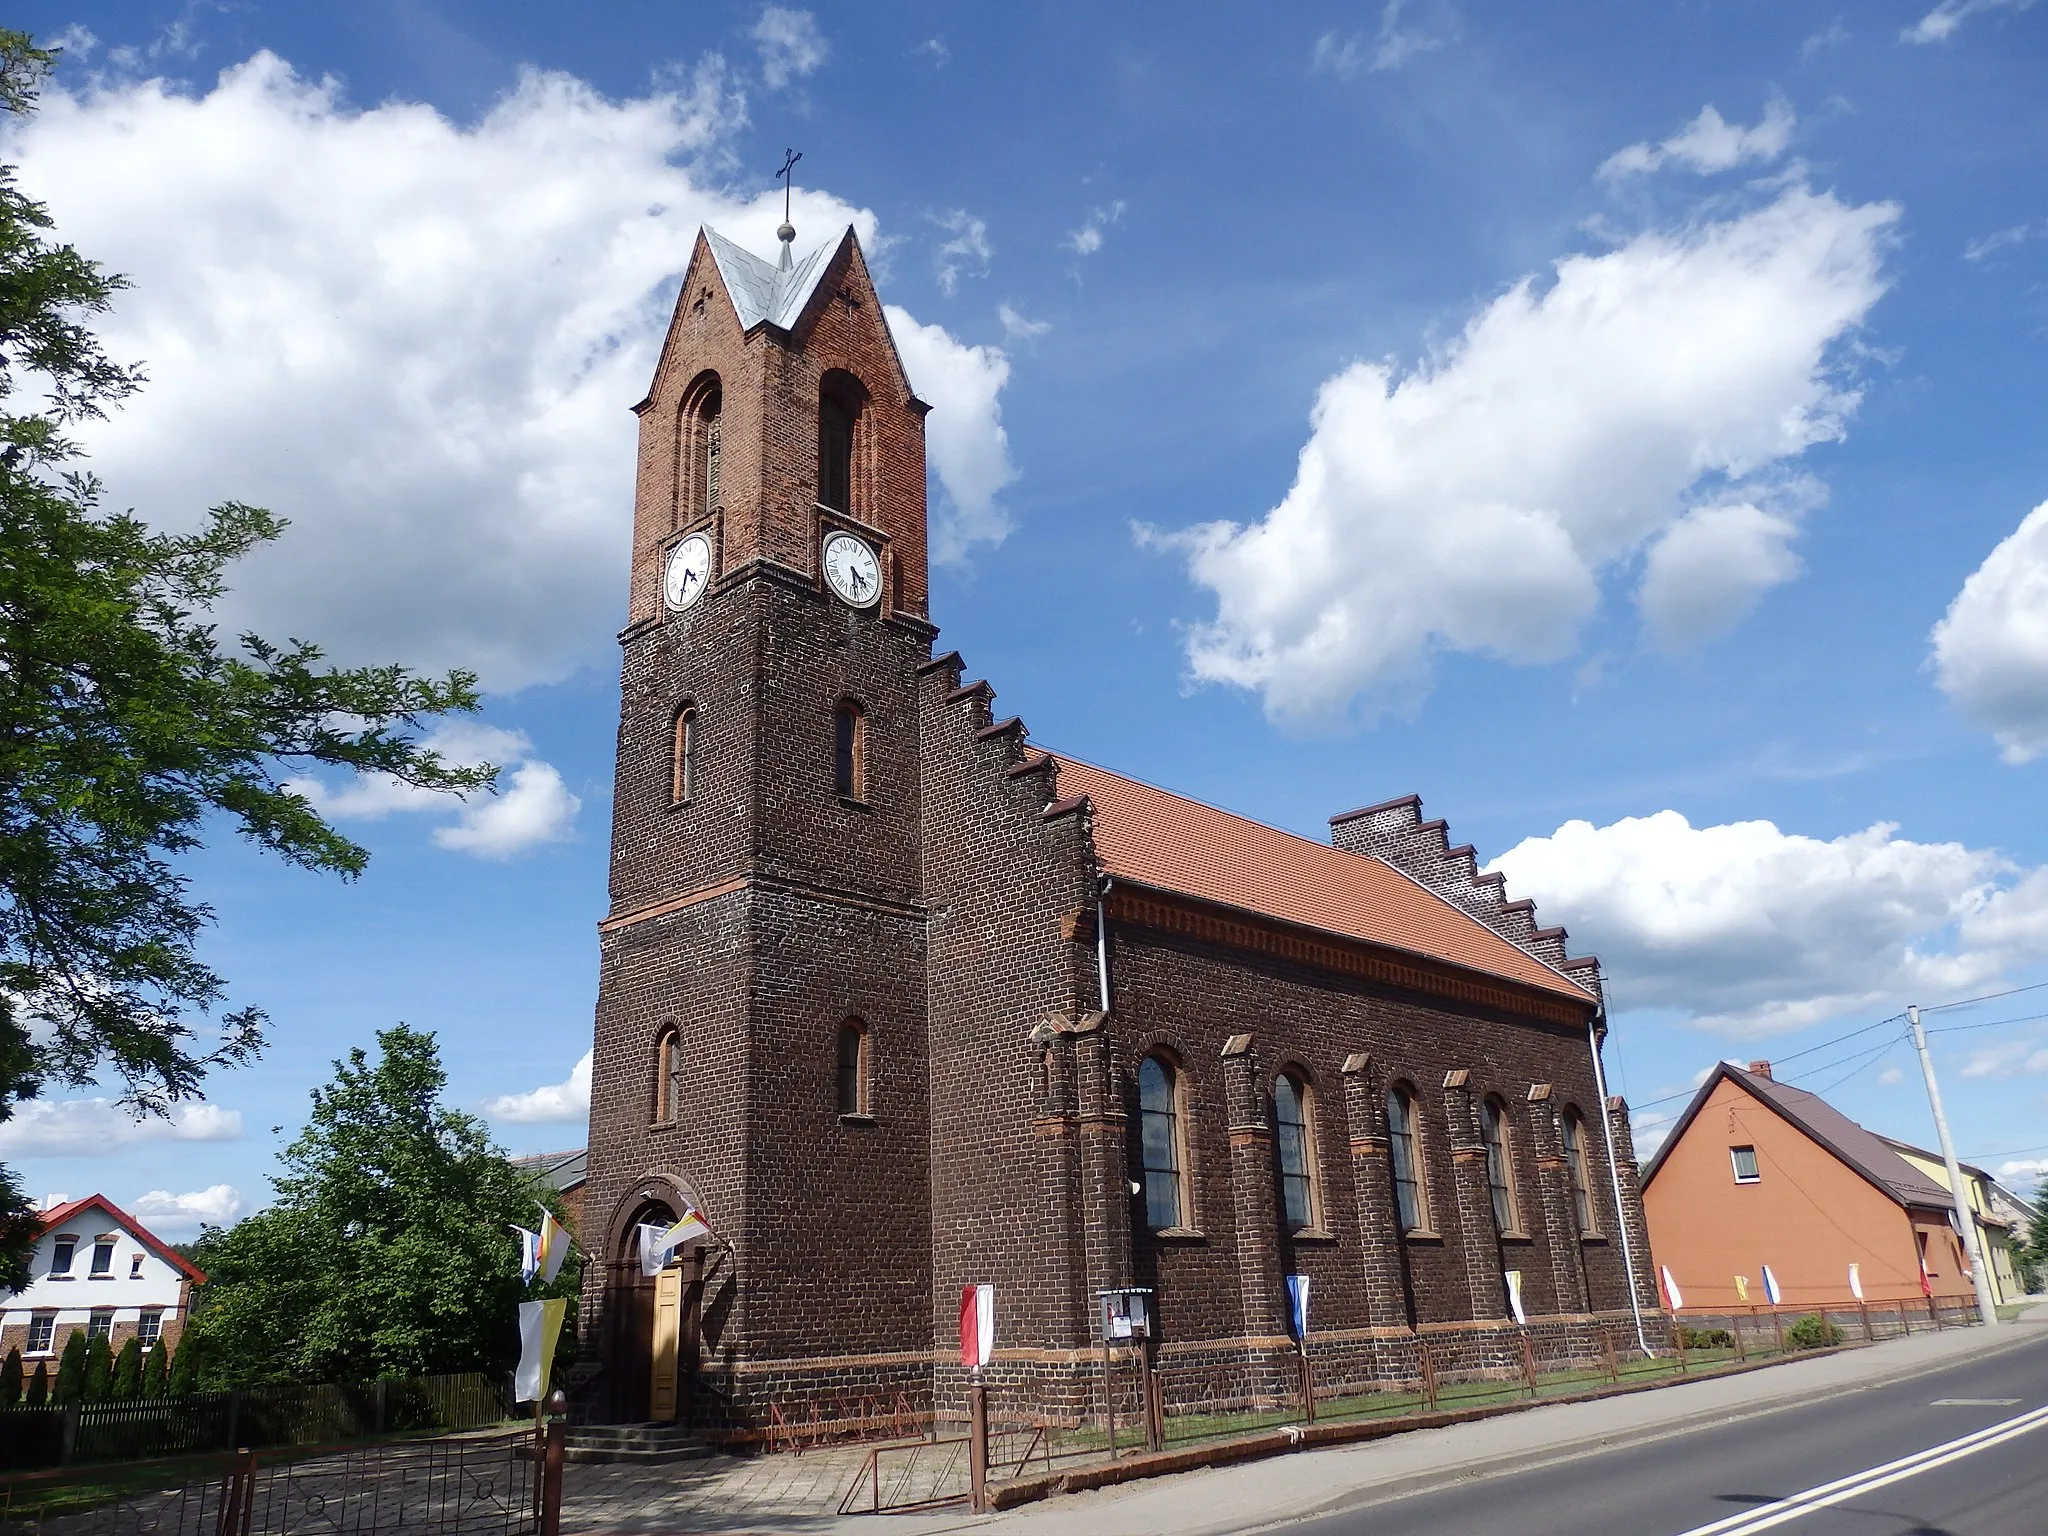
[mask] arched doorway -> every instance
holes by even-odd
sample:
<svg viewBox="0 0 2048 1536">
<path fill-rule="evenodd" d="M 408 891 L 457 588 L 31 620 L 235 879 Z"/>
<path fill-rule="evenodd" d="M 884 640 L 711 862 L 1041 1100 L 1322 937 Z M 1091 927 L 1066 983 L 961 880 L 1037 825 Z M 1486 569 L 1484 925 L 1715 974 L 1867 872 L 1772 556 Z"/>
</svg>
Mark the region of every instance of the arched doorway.
<svg viewBox="0 0 2048 1536">
<path fill-rule="evenodd" d="M 638 1238 L 640 1226 L 669 1227 L 692 1202 L 675 1190 L 643 1186 L 622 1203 L 608 1246 L 604 1340 L 607 1419 L 614 1423 L 691 1421 L 700 1345 L 704 1255 L 701 1242 L 681 1249 L 661 1271 L 649 1276 L 642 1267 Z"/>
</svg>

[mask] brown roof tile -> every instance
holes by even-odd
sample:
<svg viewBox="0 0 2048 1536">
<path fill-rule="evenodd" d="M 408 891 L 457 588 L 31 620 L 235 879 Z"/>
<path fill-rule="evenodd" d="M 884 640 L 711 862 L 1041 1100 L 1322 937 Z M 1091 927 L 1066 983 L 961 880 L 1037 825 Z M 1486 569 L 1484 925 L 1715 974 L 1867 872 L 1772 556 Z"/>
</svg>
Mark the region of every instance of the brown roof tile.
<svg viewBox="0 0 2048 1536">
<path fill-rule="evenodd" d="M 1058 792 L 1067 797 L 1085 795 L 1092 804 L 1094 844 L 1107 874 L 1369 943 L 1418 954 L 1592 1005 L 1591 994 L 1387 863 L 1286 832 L 1059 754 Z"/>
</svg>

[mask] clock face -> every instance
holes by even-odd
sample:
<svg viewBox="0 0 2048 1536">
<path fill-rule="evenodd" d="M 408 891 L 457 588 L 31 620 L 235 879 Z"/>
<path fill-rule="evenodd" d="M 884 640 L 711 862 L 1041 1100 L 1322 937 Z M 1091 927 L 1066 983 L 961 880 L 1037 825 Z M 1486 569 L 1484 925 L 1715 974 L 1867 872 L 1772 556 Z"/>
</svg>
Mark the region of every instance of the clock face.
<svg viewBox="0 0 2048 1536">
<path fill-rule="evenodd" d="M 669 610 L 679 612 L 690 607 L 701 595 L 707 584 L 711 553 L 708 539 L 701 534 L 695 534 L 681 541 L 671 553 L 664 572 L 663 591 L 665 602 Z"/>
<path fill-rule="evenodd" d="M 856 608 L 866 608 L 874 605 L 880 598 L 880 569 L 875 551 L 864 540 L 845 532 L 834 532 L 825 539 L 823 547 L 824 574 L 829 587 L 841 600 Z"/>
</svg>

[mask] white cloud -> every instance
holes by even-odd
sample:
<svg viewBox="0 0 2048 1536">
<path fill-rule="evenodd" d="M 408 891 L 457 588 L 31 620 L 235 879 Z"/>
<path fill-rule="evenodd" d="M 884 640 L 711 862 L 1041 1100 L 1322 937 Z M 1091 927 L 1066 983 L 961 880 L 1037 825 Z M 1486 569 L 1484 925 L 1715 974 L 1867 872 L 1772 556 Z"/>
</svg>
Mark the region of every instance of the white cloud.
<svg viewBox="0 0 2048 1536">
<path fill-rule="evenodd" d="M 1947 41 L 1960 29 L 1965 20 L 1975 15 L 2000 10 L 2024 11 L 2030 7 L 2034 0 L 1943 0 L 1913 25 L 1902 30 L 1901 41 L 1917 44 L 1926 44 Z"/>
<path fill-rule="evenodd" d="M 2007 762 L 2021 764 L 2048 752 L 2048 501 L 2029 512 L 2014 533 L 1999 543 L 1968 578 L 1931 634 L 1932 662 L 1938 684 L 1968 721 L 1992 732 Z"/>
<path fill-rule="evenodd" d="M 1616 1007 L 1678 1009 L 1697 1025 L 1740 1036 L 1762 1036 L 1913 998 L 1949 995 L 2048 954 L 2048 869 L 2020 870 L 1995 852 L 1905 840 L 1886 822 L 1827 841 L 1783 832 L 1767 820 L 1695 828 L 1676 810 L 1599 826 L 1575 819 L 1548 836 L 1527 839 L 1494 862 L 1515 894 L 1535 899 L 1547 920 L 1568 925 L 1576 944 L 1601 953 Z"/>
<path fill-rule="evenodd" d="M 1104 230 L 1120 221 L 1126 209 L 1124 200 L 1118 200 L 1105 207 L 1098 207 L 1092 210 L 1081 228 L 1070 232 L 1065 242 L 1068 249 L 1083 257 L 1092 255 L 1099 251 L 1105 242 Z"/>
<path fill-rule="evenodd" d="M 1997 1181 L 2018 1192 L 2032 1185 L 2048 1181 L 2048 1158 L 2026 1158 L 2008 1160 L 2000 1164 L 1996 1175 Z"/>
<path fill-rule="evenodd" d="M 2048 1048 L 2038 1040 L 2013 1040 L 1980 1047 L 1973 1050 L 1960 1071 L 1961 1077 L 2001 1079 L 2027 1074 L 2048 1073 Z"/>
<path fill-rule="evenodd" d="M 1967 243 L 1963 253 L 1965 259 L 1972 262 L 1980 262 L 2001 250 L 2035 239 L 2048 238 L 2048 218 L 2024 223 L 2001 230 Z"/>
<path fill-rule="evenodd" d="M 1734 504 L 1694 507 L 1672 524 L 1650 546 L 1638 592 L 1638 603 L 1655 644 L 1667 651 L 1687 650 L 1728 631 L 1751 611 L 1765 590 L 1797 578 L 1804 566 L 1789 548 L 1799 529 L 1789 517 L 1767 513 L 1748 501 Z"/>
<path fill-rule="evenodd" d="M 812 12 L 771 5 L 765 8 L 750 34 L 759 51 L 763 79 L 770 89 L 780 90 L 793 80 L 807 77 L 823 65 L 830 53 Z"/>
<path fill-rule="evenodd" d="M 1797 120 L 1788 102 L 1776 96 L 1767 102 L 1762 120 L 1750 128 L 1726 122 L 1711 103 L 1675 135 L 1654 146 L 1642 141 L 1616 152 L 1600 167 L 1598 175 L 1607 179 L 1652 172 L 1673 160 L 1700 174 L 1720 173 L 1750 161 L 1769 162 L 1785 152 Z"/>
<path fill-rule="evenodd" d="M 0 1153 L 12 1157 L 80 1157 L 110 1155 L 140 1144 L 175 1141 L 220 1142 L 237 1140 L 243 1135 L 242 1113 L 204 1102 L 175 1104 L 166 1116 L 147 1115 L 139 1118 L 112 1098 L 92 1097 L 66 1100 L 34 1099 L 17 1104 L 12 1117 L 0 1125 Z"/>
<path fill-rule="evenodd" d="M 66 239 L 136 284 L 97 325 L 114 356 L 145 361 L 151 386 L 88 438 L 109 499 L 169 527 L 191 527 L 203 508 L 230 497 L 269 506 L 294 524 L 281 542 L 239 564 L 221 627 L 318 640 L 338 661 L 472 667 L 494 691 L 563 678 L 582 665 L 612 666 L 609 642 L 624 595 L 635 442 L 630 406 L 644 394 L 699 222 L 769 254 L 783 213 L 780 188 L 748 198 L 723 189 L 727 135 L 746 122 L 745 103 L 716 55 L 645 96 L 611 101 L 569 75 L 531 73 L 476 123 L 461 126 L 423 105 L 393 102 L 357 111 L 332 81 L 308 81 L 263 52 L 193 96 L 160 82 L 102 80 L 74 93 L 51 89 L 36 117 L 0 127 L 0 154 L 21 164 L 24 191 L 49 202 Z M 878 240 L 873 216 L 823 192 L 798 189 L 794 221 L 819 241 L 851 221 L 871 248 Z M 926 385 L 938 410 L 959 416 L 940 379 Z"/>
<path fill-rule="evenodd" d="M 593 1053 L 587 1050 L 576 1063 L 565 1081 L 539 1087 L 531 1091 L 494 1098 L 485 1105 L 486 1113 L 494 1119 L 518 1124 L 565 1123 L 586 1120 L 589 1112 Z"/>
<path fill-rule="evenodd" d="M 1802 43 L 1799 54 L 1802 63 L 1806 63 L 1819 53 L 1847 41 L 1851 35 L 1841 19 L 1837 17 L 1828 27 L 1808 36 Z"/>
<path fill-rule="evenodd" d="M 1886 1067 L 1879 1074 L 1877 1079 L 1880 1085 L 1887 1086 L 1894 1086 L 1904 1081 L 1905 1075 L 1902 1069 L 1895 1067 Z"/>
<path fill-rule="evenodd" d="M 460 719 L 439 724 L 421 743 L 452 763 L 469 766 L 492 762 L 500 767 L 499 789 L 464 800 L 454 795 L 411 786 L 385 774 L 362 774 L 335 790 L 312 778 L 291 779 L 287 785 L 323 814 L 337 820 L 380 820 L 395 812 L 437 812 L 455 815 L 454 823 L 436 828 L 432 837 L 437 846 L 500 860 L 538 845 L 571 838 L 581 799 L 569 792 L 555 767 L 531 756 L 531 742 L 524 734 Z"/>
<path fill-rule="evenodd" d="M 1408 0 L 1386 0 L 1378 33 L 1370 40 L 1361 33 L 1342 38 L 1334 31 L 1320 35 L 1311 52 L 1311 70 L 1332 73 L 1347 81 L 1366 71 L 1378 72 L 1396 69 L 1418 55 L 1441 47 L 1456 34 L 1455 18 L 1440 4 L 1435 29 L 1402 23 Z"/>
<path fill-rule="evenodd" d="M 1051 322 L 1028 319 L 1006 302 L 998 305 L 997 310 L 998 318 L 1004 329 L 1006 339 L 1012 342 L 1034 340 L 1048 333 L 1052 329 Z"/>
<path fill-rule="evenodd" d="M 996 498 L 1017 478 L 1001 416 L 1000 394 L 1011 372 L 1007 355 L 999 347 L 963 345 L 938 325 L 922 325 L 900 306 L 888 305 L 884 311 L 914 390 L 934 407 L 926 422 L 927 451 L 941 490 L 931 527 L 932 554 L 941 561 L 960 560 L 974 543 L 999 543 L 1012 524 Z"/>
<path fill-rule="evenodd" d="M 1859 398 L 1836 366 L 1838 347 L 1885 290 L 1880 259 L 1899 210 L 1892 204 L 1853 205 L 1796 185 L 1746 214 L 1645 233 L 1606 253 L 1565 257 L 1548 287 L 1526 277 L 1482 308 L 1453 340 L 1404 375 L 1390 362 L 1355 362 L 1322 385 L 1288 496 L 1259 523 L 1210 522 L 1162 539 L 1185 552 L 1193 578 L 1217 596 L 1217 617 L 1189 631 L 1193 676 L 1262 691 L 1269 716 L 1301 726 L 1325 725 L 1411 703 L 1427 690 L 1431 653 L 1442 648 L 1533 664 L 1565 659 L 1600 600 L 1600 579 L 1698 507 L 1755 507 L 1756 515 L 1712 514 L 1693 524 L 1651 570 L 1646 610 L 1673 635 L 1706 632 L 1789 570 L 1781 536 L 1771 526 L 1812 503 L 1818 488 L 1788 467 L 1809 445 L 1841 437 Z M 1733 544 L 1745 563 L 1715 589 L 1720 610 L 1670 590 L 1671 571 L 1698 573 L 1698 556 Z"/>
<path fill-rule="evenodd" d="M 226 1226 L 232 1224 L 244 1210 L 245 1202 L 239 1191 L 224 1182 L 185 1194 L 152 1189 L 133 1202 L 129 1210 L 158 1236 L 176 1241 L 196 1236 L 202 1225 Z"/>
<path fill-rule="evenodd" d="M 986 222 L 961 208 L 932 216 L 933 222 L 953 236 L 938 247 L 935 264 L 937 280 L 942 292 L 949 295 L 955 292 L 960 275 L 986 276 L 994 249 L 988 238 Z"/>
</svg>

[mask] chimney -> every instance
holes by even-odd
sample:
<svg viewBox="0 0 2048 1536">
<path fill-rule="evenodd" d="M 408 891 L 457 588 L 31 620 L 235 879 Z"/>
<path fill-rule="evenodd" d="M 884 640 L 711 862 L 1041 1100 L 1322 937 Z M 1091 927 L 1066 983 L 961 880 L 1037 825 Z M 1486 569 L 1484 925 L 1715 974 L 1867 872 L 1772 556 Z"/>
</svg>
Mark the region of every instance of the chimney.
<svg viewBox="0 0 2048 1536">
<path fill-rule="evenodd" d="M 1773 1079 L 1771 1063 L 1767 1060 L 1753 1060 L 1748 1065 L 1748 1071 L 1753 1074 L 1768 1079 Z"/>
</svg>

